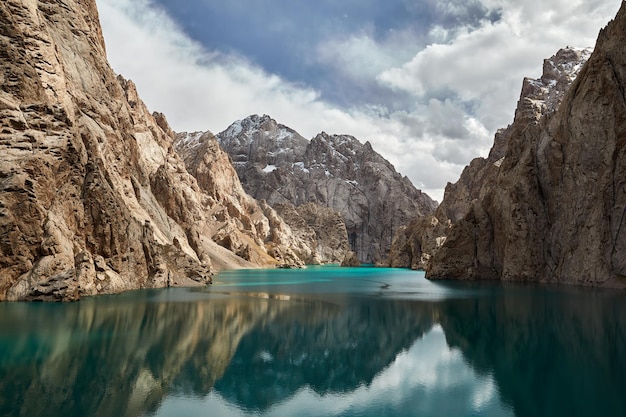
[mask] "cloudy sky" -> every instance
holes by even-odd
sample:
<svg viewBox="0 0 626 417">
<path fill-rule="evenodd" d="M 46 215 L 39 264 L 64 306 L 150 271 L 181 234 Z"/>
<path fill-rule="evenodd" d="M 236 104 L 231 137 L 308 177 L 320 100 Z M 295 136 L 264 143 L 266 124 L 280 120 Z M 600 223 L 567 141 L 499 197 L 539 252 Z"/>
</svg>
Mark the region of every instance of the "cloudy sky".
<svg viewBox="0 0 626 417">
<path fill-rule="evenodd" d="M 617 13 L 620 0 L 316 0 L 97 0 L 109 59 L 115 71 L 136 82 L 140 95 L 151 110 L 165 113 L 175 131 L 222 131 L 235 121 L 253 114 L 267 114 L 309 138 L 320 132 L 350 134 L 364 142 L 369 140 L 375 149 L 393 163 L 398 171 L 408 176 L 416 186 L 441 202 L 446 183 L 456 181 L 464 166 L 475 156 L 486 156 L 496 130 L 511 124 L 523 77 L 540 77 L 543 60 L 565 46 L 592 47 L 599 31 Z"/>
</svg>

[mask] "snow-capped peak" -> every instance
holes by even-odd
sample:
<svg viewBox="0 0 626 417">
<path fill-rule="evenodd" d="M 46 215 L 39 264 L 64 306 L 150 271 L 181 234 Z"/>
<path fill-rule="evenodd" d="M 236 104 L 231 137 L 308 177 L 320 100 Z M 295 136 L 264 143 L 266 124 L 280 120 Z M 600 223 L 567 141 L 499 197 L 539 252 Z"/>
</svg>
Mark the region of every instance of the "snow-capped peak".
<svg viewBox="0 0 626 417">
<path fill-rule="evenodd" d="M 539 79 L 525 78 L 517 114 L 532 119 L 538 119 L 543 115 L 553 113 L 558 107 L 569 88 L 592 53 L 592 48 L 574 48 L 569 46 L 560 50 L 551 58 L 544 60 L 543 73 Z"/>
</svg>

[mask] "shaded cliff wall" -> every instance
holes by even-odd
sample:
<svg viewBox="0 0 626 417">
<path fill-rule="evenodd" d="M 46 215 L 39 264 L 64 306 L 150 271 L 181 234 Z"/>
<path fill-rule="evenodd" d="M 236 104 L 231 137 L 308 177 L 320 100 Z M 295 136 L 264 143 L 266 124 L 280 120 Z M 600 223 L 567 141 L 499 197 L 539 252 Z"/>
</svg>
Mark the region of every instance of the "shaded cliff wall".
<svg viewBox="0 0 626 417">
<path fill-rule="evenodd" d="M 254 236 L 250 236 L 246 260 L 217 244 L 218 222 L 214 214 L 225 208 L 217 196 L 201 190 L 171 146 L 175 137 L 162 114 L 151 115 L 138 96 L 133 83 L 115 75 L 108 63 L 94 0 L 5 0 L 0 6 L 0 299 L 74 300 L 83 295 L 118 292 L 128 289 L 177 285 L 200 285 L 210 282 L 212 268 L 276 264 Z"/>
<path fill-rule="evenodd" d="M 543 75 L 539 80 L 525 79 L 514 123 L 497 134 L 489 158 L 477 158 L 466 168 L 457 184 L 448 184 L 444 200 L 433 217 L 419 219 L 397 235 L 390 259 L 392 265 L 426 269 L 429 279 L 499 279 L 509 281 L 538 281 L 585 285 L 624 286 L 625 247 L 623 229 L 624 219 L 624 155 L 626 108 L 625 83 L 626 55 L 624 49 L 626 30 L 626 10 L 623 4 L 617 16 L 600 34 L 595 49 L 587 61 L 588 52 L 567 48 L 545 62 Z"/>
</svg>

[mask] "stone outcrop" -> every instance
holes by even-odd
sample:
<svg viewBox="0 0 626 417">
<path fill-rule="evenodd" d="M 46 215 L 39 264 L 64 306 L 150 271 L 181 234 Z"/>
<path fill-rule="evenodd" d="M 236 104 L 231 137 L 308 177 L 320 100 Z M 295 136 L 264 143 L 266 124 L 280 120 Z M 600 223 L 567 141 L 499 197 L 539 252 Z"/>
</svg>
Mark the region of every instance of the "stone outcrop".
<svg viewBox="0 0 626 417">
<path fill-rule="evenodd" d="M 466 169 L 457 184 L 448 186 L 444 200 L 436 214 L 439 224 L 449 221 L 446 230 L 440 232 L 446 240 L 425 265 L 429 278 L 491 279 L 621 287 L 626 286 L 626 235 L 623 230 L 626 201 L 626 145 L 626 7 L 624 3 L 617 16 L 600 34 L 594 52 L 578 72 L 587 53 L 570 49 L 562 51 L 544 64 L 544 76 L 539 80 L 525 80 L 514 123 L 498 134 L 489 158 L 475 160 Z M 426 230 L 417 226 L 400 240 L 419 242 Z"/>
<path fill-rule="evenodd" d="M 133 84 L 114 75 L 107 62 L 95 2 L 59 1 L 55 2 L 7 0 L 0 5 L 0 78 L 0 156 L 0 299 L 48 299 L 69 300 L 102 292 L 116 292 L 133 288 L 210 282 L 210 256 L 199 238 L 199 231 L 192 221 L 186 227 L 173 220 L 162 200 L 171 200 L 182 216 L 188 216 L 201 223 L 204 219 L 193 178 L 184 172 L 181 161 L 167 148 L 171 139 L 156 120 L 138 98 Z M 175 187 L 164 186 L 166 182 L 177 183 Z"/>
<path fill-rule="evenodd" d="M 216 198 L 212 205 L 218 221 L 215 225 L 218 243 L 241 256 L 258 264 L 265 262 L 268 255 L 277 260 L 280 266 L 300 267 L 306 264 L 337 263 L 349 249 L 346 230 L 339 214 L 325 207 L 305 206 L 301 208 L 289 207 L 285 205 L 276 205 L 272 207 L 264 201 L 259 202 L 245 192 L 228 155 L 222 149 L 211 132 L 192 134 L 182 133 L 177 135 L 175 149 L 185 162 L 188 171 L 196 178 L 201 189 Z M 251 248 L 257 248 L 256 254 Z"/>
<path fill-rule="evenodd" d="M 279 245 L 275 252 L 289 259 L 273 259 L 263 245 L 270 226 L 260 210 L 248 210 L 248 200 L 238 194 L 241 190 L 226 155 L 214 155 L 214 159 L 198 161 L 195 168 L 206 175 L 198 182 L 188 171 L 172 146 L 175 137 L 162 114 L 150 114 L 138 95 L 133 83 L 115 75 L 108 63 L 94 0 L 5 0 L 0 6 L 0 300 L 73 300 L 85 295 L 118 292 L 131 289 L 184 285 L 203 285 L 211 281 L 211 272 L 220 268 L 299 262 Z M 229 198 L 229 190 L 238 195 Z"/>
<path fill-rule="evenodd" d="M 308 264 L 312 265 L 319 264 L 340 263 L 350 251 L 346 227 L 341 214 L 332 209 L 312 203 L 308 203 L 297 207 L 290 204 L 276 204 L 274 208 L 304 244 L 297 248 L 298 256 Z"/>
<path fill-rule="evenodd" d="M 357 267 L 361 266 L 361 264 L 355 252 L 349 252 L 345 257 L 341 263 L 341 266 L 346 267 Z"/>
<path fill-rule="evenodd" d="M 175 140 L 175 150 L 182 158 L 189 173 L 195 177 L 200 188 L 211 197 L 209 214 L 213 217 L 210 234 L 217 243 L 256 265 L 270 265 L 276 261 L 281 265 L 304 266 L 304 261 L 291 249 L 301 245 L 288 226 L 270 207 L 259 203 L 245 192 L 227 154 L 221 149 L 214 135 L 208 132 L 191 141 Z M 187 134 L 180 134 L 177 139 L 186 138 Z"/>
<path fill-rule="evenodd" d="M 246 191 L 256 198 L 265 201 L 271 206 L 279 204 L 291 204 L 297 206 L 312 203 L 333 209 L 341 213 L 345 221 L 351 248 L 362 262 L 375 262 L 386 257 L 395 230 L 417 216 L 431 213 L 437 204 L 425 194 L 415 188 L 407 177 L 402 177 L 389 162 L 373 150 L 369 142 L 362 144 L 352 136 L 320 134 L 309 141 L 288 127 L 279 124 L 268 116 L 255 116 L 234 123 L 225 131 L 217 135 L 222 148 L 229 154 Z"/>
</svg>

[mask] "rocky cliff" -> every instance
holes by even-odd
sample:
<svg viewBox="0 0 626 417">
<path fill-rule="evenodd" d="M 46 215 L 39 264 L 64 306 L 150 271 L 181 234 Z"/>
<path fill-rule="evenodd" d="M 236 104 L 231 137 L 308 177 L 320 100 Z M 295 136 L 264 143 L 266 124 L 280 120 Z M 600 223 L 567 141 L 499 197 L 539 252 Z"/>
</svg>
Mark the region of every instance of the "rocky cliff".
<svg viewBox="0 0 626 417">
<path fill-rule="evenodd" d="M 43 300 L 73 300 L 85 295 L 119 292 L 128 289 L 177 285 L 199 285 L 210 282 L 212 270 L 225 267 L 277 264 L 282 261 L 268 255 L 264 239 L 271 227 L 268 220 L 257 211 L 247 211 L 245 198 L 226 196 L 229 187 L 239 194 L 227 156 L 215 155 L 207 175 L 213 175 L 213 186 L 206 186 L 211 180 L 196 181 L 172 147 L 174 135 L 161 114 L 151 115 L 138 96 L 133 83 L 115 75 L 108 64 L 94 0 L 5 0 L 0 6 L 0 300 L 36 299 Z M 275 253 L 290 257 L 277 242 Z M 202 171 L 208 161 L 198 161 L 197 170 Z M 220 241 L 230 239 L 239 243 L 233 246 Z M 236 250 L 236 255 L 215 242 Z"/>
<path fill-rule="evenodd" d="M 466 169 L 458 183 L 447 188 L 445 198 L 436 216 L 437 224 L 445 219 L 446 230 L 440 230 L 440 248 L 434 251 L 426 265 L 429 278 L 486 279 L 533 281 L 622 287 L 626 285 L 626 236 L 623 231 L 626 208 L 625 156 L 626 146 L 626 7 L 624 3 L 617 16 L 600 34 L 594 52 L 571 82 L 586 54 L 569 49 L 561 52 L 544 66 L 544 76 L 539 80 L 525 80 L 514 124 L 498 134 L 489 158 L 476 160 Z M 414 225 L 414 230 L 400 239 L 420 243 L 426 228 Z"/>
<path fill-rule="evenodd" d="M 418 269 L 429 269 L 433 255 L 446 241 L 453 225 L 455 225 L 472 211 L 475 203 L 484 200 L 495 185 L 495 180 L 505 159 L 507 147 L 514 137 L 522 135 L 523 130 L 530 124 L 536 124 L 545 117 L 551 116 L 558 108 L 564 95 L 568 90 L 591 53 L 590 49 L 567 48 L 559 50 L 552 58 L 544 60 L 543 73 L 539 79 L 524 78 L 513 124 L 496 132 L 493 146 L 487 158 L 476 158 L 464 169 L 458 181 L 454 184 L 450 183 L 446 187 L 444 199 L 432 216 L 419 217 L 397 232 L 388 260 L 390 266 Z"/>
<path fill-rule="evenodd" d="M 279 261 L 282 266 L 302 266 L 306 264 L 334 263 L 341 262 L 349 250 L 347 232 L 339 214 L 325 207 L 309 206 L 298 208 L 281 205 L 270 206 L 264 201 L 259 202 L 245 192 L 228 155 L 222 149 L 211 132 L 189 134 L 183 133 L 177 135 L 175 149 L 184 161 L 188 171 L 196 178 L 201 189 L 215 197 L 216 201 L 212 204 L 216 219 L 214 238 L 218 243 L 246 259 L 262 264 L 268 254 Z M 264 248 L 265 252 L 254 251 L 253 248 Z"/>
<path fill-rule="evenodd" d="M 290 204 L 277 204 L 273 207 L 276 211 L 305 245 L 296 249 L 299 257 L 307 264 L 314 264 L 341 263 L 350 252 L 346 227 L 342 215 L 335 210 L 312 203 L 308 203 L 297 207 Z"/>
<path fill-rule="evenodd" d="M 364 145 L 352 136 L 320 134 L 309 141 L 288 127 L 279 124 L 268 116 L 251 116 L 243 120 L 236 122 L 217 136 L 221 146 L 230 155 L 246 191 L 256 198 L 264 200 L 271 206 L 288 203 L 297 206 L 312 203 L 333 209 L 341 213 L 345 222 L 351 247 L 362 262 L 373 262 L 385 258 L 390 247 L 394 230 L 407 223 L 416 216 L 432 213 L 437 204 L 425 194 L 415 188 L 407 177 L 402 177 L 389 162 L 373 150 L 368 141 Z"/>
</svg>

